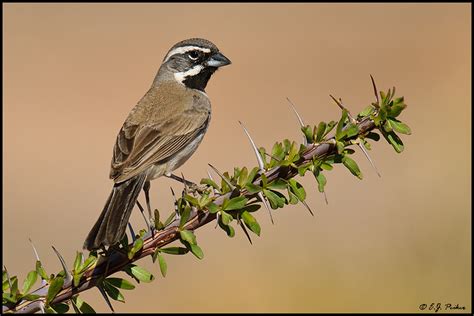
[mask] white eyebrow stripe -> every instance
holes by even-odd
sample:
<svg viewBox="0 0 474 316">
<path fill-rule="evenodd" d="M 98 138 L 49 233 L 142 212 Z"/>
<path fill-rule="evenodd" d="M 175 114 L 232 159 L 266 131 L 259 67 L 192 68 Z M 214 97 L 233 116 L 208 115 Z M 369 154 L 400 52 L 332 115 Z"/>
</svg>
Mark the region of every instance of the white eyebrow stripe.
<svg viewBox="0 0 474 316">
<path fill-rule="evenodd" d="M 174 49 L 169 52 L 165 58 L 164 62 L 168 61 L 170 57 L 176 54 L 181 54 L 185 53 L 189 51 L 195 50 L 199 50 L 205 53 L 210 53 L 211 51 L 211 50 L 207 48 L 203 48 L 198 46 L 182 46 L 184 47 L 179 47 Z"/>
<path fill-rule="evenodd" d="M 200 65 L 197 65 L 192 68 L 184 72 L 173 73 L 175 78 L 178 82 L 183 84 L 183 80 L 184 81 L 186 77 L 196 75 L 200 73 L 200 71 L 204 69 L 204 66 Z"/>
</svg>

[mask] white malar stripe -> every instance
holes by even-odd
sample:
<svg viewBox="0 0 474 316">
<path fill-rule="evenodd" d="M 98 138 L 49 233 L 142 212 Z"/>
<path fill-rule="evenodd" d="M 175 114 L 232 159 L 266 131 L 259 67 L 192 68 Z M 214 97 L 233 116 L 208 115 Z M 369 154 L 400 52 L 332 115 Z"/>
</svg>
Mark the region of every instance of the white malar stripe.
<svg viewBox="0 0 474 316">
<path fill-rule="evenodd" d="M 205 53 L 210 53 L 211 51 L 211 50 L 207 48 L 203 48 L 198 46 L 182 46 L 184 47 L 179 47 L 174 49 L 168 53 L 168 54 L 165 58 L 164 62 L 168 61 L 170 57 L 176 54 L 181 54 L 185 53 L 189 51 L 195 50 L 199 50 Z"/>
<path fill-rule="evenodd" d="M 200 65 L 197 65 L 192 68 L 191 69 L 184 72 L 182 72 L 174 73 L 174 76 L 177 81 L 181 83 L 185 80 L 185 78 L 189 76 L 193 76 L 198 74 L 203 70 L 204 66 Z"/>
</svg>

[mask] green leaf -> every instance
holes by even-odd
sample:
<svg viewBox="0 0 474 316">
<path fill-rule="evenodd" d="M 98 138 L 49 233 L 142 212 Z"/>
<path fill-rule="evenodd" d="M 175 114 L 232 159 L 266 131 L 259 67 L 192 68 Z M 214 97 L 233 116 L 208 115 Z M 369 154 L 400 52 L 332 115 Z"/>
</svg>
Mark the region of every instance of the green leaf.
<svg viewBox="0 0 474 316">
<path fill-rule="evenodd" d="M 317 142 L 321 142 L 323 138 L 327 126 L 326 123 L 322 121 L 318 124 L 316 132 L 316 137 L 315 141 Z"/>
<path fill-rule="evenodd" d="M 128 252 L 128 259 L 132 259 L 139 250 L 142 249 L 143 245 L 143 239 L 139 238 L 138 238 L 134 241 L 133 245 Z"/>
<path fill-rule="evenodd" d="M 317 176 L 315 173 L 315 176 L 318 183 L 318 191 L 322 193 L 323 191 L 324 193 L 324 188 L 327 182 L 326 178 L 322 172 L 318 172 Z"/>
<path fill-rule="evenodd" d="M 389 120 L 394 131 L 403 134 L 410 135 L 411 133 L 411 129 L 404 123 L 398 120 L 394 119 L 388 119 L 388 122 Z"/>
<path fill-rule="evenodd" d="M 65 314 L 69 309 L 69 305 L 65 303 L 58 303 L 51 306 L 58 314 Z"/>
<path fill-rule="evenodd" d="M 79 272 L 81 273 L 84 272 L 90 267 L 97 262 L 97 257 L 91 254 L 89 254 L 89 256 L 85 261 L 83 265 L 81 267 Z"/>
<path fill-rule="evenodd" d="M 229 237 L 233 237 L 235 236 L 235 232 L 234 228 L 230 225 L 226 225 L 221 221 L 218 222 L 220 228 L 224 230 Z"/>
<path fill-rule="evenodd" d="M 84 301 L 78 296 L 77 296 L 72 299 L 73 303 L 78 309 L 78 310 L 84 314 L 94 314 L 96 313 L 94 309 L 87 303 Z"/>
<path fill-rule="evenodd" d="M 241 218 L 246 226 L 253 232 L 257 235 L 260 236 L 261 228 L 259 224 L 256 220 L 249 212 L 245 211 L 241 213 Z"/>
<path fill-rule="evenodd" d="M 333 169 L 333 166 L 331 164 L 324 162 L 322 162 L 320 166 L 322 169 L 327 170 L 329 171 Z"/>
<path fill-rule="evenodd" d="M 335 136 L 336 140 L 340 140 L 343 135 L 342 135 L 344 124 L 347 118 L 348 113 L 346 112 L 348 111 L 344 110 L 343 109 L 341 118 L 339 121 L 336 128 L 336 134 Z"/>
<path fill-rule="evenodd" d="M 259 147 L 258 150 L 263 162 L 265 168 L 269 167 L 268 166 L 268 162 L 266 160 L 266 149 L 263 147 Z"/>
<path fill-rule="evenodd" d="M 159 230 L 160 230 L 164 228 L 164 224 L 160 221 L 160 214 L 157 208 L 156 210 L 155 208 L 154 213 L 154 224 L 156 229 Z"/>
<path fill-rule="evenodd" d="M 125 302 L 124 297 L 119 290 L 119 289 L 113 286 L 109 283 L 107 282 L 103 282 L 103 288 L 108 295 L 108 296 L 117 301 L 123 302 L 123 303 Z"/>
<path fill-rule="evenodd" d="M 263 189 L 261 187 L 252 183 L 247 183 L 245 186 L 245 187 L 250 194 L 254 194 L 259 192 Z"/>
<path fill-rule="evenodd" d="M 292 192 L 297 196 L 300 201 L 304 201 L 306 197 L 306 193 L 304 188 L 302 185 L 292 178 L 288 182 L 290 186 Z"/>
<path fill-rule="evenodd" d="M 291 191 L 290 187 L 288 187 L 289 200 L 289 204 L 296 205 L 299 201 L 299 200 L 295 194 Z"/>
<path fill-rule="evenodd" d="M 30 271 L 27 276 L 23 284 L 23 286 L 22 293 L 26 294 L 29 291 L 36 281 L 38 275 L 36 271 Z"/>
<path fill-rule="evenodd" d="M 170 247 L 166 248 L 161 248 L 160 250 L 161 252 L 173 255 L 181 255 L 185 254 L 189 251 L 187 248 L 179 247 Z"/>
<path fill-rule="evenodd" d="M 219 206 L 216 204 L 212 202 L 207 206 L 207 207 L 210 213 L 213 214 L 219 211 Z"/>
<path fill-rule="evenodd" d="M 299 159 L 299 147 L 297 143 L 293 141 L 291 144 L 290 151 L 289 149 L 288 158 L 285 160 L 290 163 L 291 163 Z"/>
<path fill-rule="evenodd" d="M 259 208 L 260 210 L 261 205 L 259 204 L 249 204 L 245 206 L 242 210 L 243 211 L 254 212 L 258 210 Z"/>
<path fill-rule="evenodd" d="M 269 189 L 278 190 L 286 189 L 287 185 L 287 183 L 285 180 L 278 178 L 277 179 L 273 181 L 269 184 L 268 184 L 267 188 Z"/>
<path fill-rule="evenodd" d="M 2 293 L 2 296 L 4 303 L 5 301 L 9 303 L 16 304 L 17 302 L 16 296 L 14 296 L 10 293 Z"/>
<path fill-rule="evenodd" d="M 312 128 L 308 125 L 301 127 L 301 129 L 303 132 L 308 143 L 312 143 L 313 141 L 313 132 Z"/>
<path fill-rule="evenodd" d="M 352 123 L 350 123 L 346 126 L 348 127 L 343 131 L 345 137 L 350 138 L 351 138 L 354 136 L 358 135 L 359 131 L 358 126 Z"/>
<path fill-rule="evenodd" d="M 263 192 L 268 199 L 270 203 L 271 208 L 274 209 L 280 208 L 284 206 L 286 200 L 284 196 L 280 193 L 279 192 L 265 189 L 264 188 Z"/>
<path fill-rule="evenodd" d="M 331 122 L 327 123 L 326 130 L 323 136 L 324 137 L 330 132 L 333 130 L 337 123 L 338 122 L 333 121 L 329 121 Z"/>
<path fill-rule="evenodd" d="M 189 243 L 190 244 L 196 244 L 196 236 L 191 231 L 187 230 L 184 230 L 180 231 L 180 238 L 185 241 Z"/>
<path fill-rule="evenodd" d="M 190 204 L 194 206 L 198 206 L 199 204 L 198 199 L 188 194 L 185 194 L 184 197 L 184 199 L 190 203 Z"/>
<path fill-rule="evenodd" d="M 364 117 L 368 116 L 373 113 L 374 109 L 375 108 L 371 105 L 368 106 L 361 111 L 358 116 L 360 117 Z"/>
<path fill-rule="evenodd" d="M 108 277 L 110 278 L 106 278 L 105 281 L 115 287 L 118 288 L 126 290 L 132 290 L 136 287 L 130 282 L 122 278 Z"/>
<path fill-rule="evenodd" d="M 193 254 L 199 259 L 203 259 L 204 255 L 202 249 L 196 244 L 190 244 L 190 249 Z"/>
<path fill-rule="evenodd" d="M 254 167 L 250 172 L 247 178 L 247 184 L 252 183 L 254 181 L 255 177 L 258 173 L 261 170 L 257 167 Z"/>
<path fill-rule="evenodd" d="M 124 268 L 124 271 L 128 273 L 138 280 L 143 282 L 148 283 L 154 280 L 154 276 L 153 275 L 143 268 L 133 264 L 131 264 Z"/>
<path fill-rule="evenodd" d="M 238 181 L 238 185 L 242 188 L 246 186 L 244 185 L 247 183 L 248 171 L 248 170 L 245 166 L 241 171 L 239 175 Z"/>
<path fill-rule="evenodd" d="M 202 180 L 201 178 L 200 184 L 204 184 L 214 188 L 215 189 L 219 191 L 220 191 L 220 189 L 219 185 L 212 180 L 211 179 L 203 178 Z"/>
<path fill-rule="evenodd" d="M 182 229 L 188 220 L 189 220 L 191 212 L 191 207 L 189 206 L 185 206 L 181 215 L 180 221 L 179 228 Z M 196 198 L 196 203 L 198 203 Z"/>
<path fill-rule="evenodd" d="M 221 211 L 220 214 L 221 222 L 225 225 L 229 225 L 230 223 L 233 219 L 232 215 L 229 214 L 224 211 Z"/>
<path fill-rule="evenodd" d="M 230 200 L 229 201 L 225 207 L 224 210 L 235 210 L 240 209 L 244 207 L 248 201 L 248 199 L 244 196 L 240 196 L 233 198 Z"/>
<path fill-rule="evenodd" d="M 348 168 L 351 173 L 360 179 L 362 179 L 362 174 L 357 164 L 354 160 L 347 156 L 344 156 L 342 159 L 342 163 Z"/>
<path fill-rule="evenodd" d="M 337 152 L 338 154 L 342 154 L 344 150 L 345 147 L 343 142 L 339 141 L 337 141 L 336 144 L 337 148 Z"/>
<path fill-rule="evenodd" d="M 402 140 L 393 132 L 389 132 L 391 133 L 383 133 L 384 136 L 393 147 L 397 153 L 401 153 L 404 149 L 404 146 Z"/>
<path fill-rule="evenodd" d="M 371 139 L 375 141 L 379 141 L 380 139 L 380 135 L 374 132 L 370 132 L 364 137 L 367 138 Z"/>
<path fill-rule="evenodd" d="M 41 297 L 40 295 L 36 294 L 27 294 L 23 296 L 22 295 L 22 299 L 29 301 L 33 301 L 36 300 Z"/>
<path fill-rule="evenodd" d="M 403 96 L 402 98 L 396 99 L 391 107 L 389 107 L 388 111 L 388 115 L 393 118 L 398 117 L 401 113 L 407 106 L 403 101 Z M 397 100 L 401 100 L 400 102 L 396 102 Z"/>
<path fill-rule="evenodd" d="M 45 270 L 42 266 L 41 261 L 36 261 L 36 270 L 39 276 L 44 280 L 49 280 L 49 278 Z"/>
<path fill-rule="evenodd" d="M 12 276 L 10 280 L 11 280 L 11 290 L 10 292 L 12 296 L 16 299 L 17 295 L 19 291 L 18 288 L 18 280 L 17 276 Z"/>
<path fill-rule="evenodd" d="M 76 257 L 74 263 L 74 271 L 78 271 L 82 262 L 83 255 L 82 252 L 77 251 L 76 253 Z"/>
<path fill-rule="evenodd" d="M 57 278 L 52 279 L 50 284 L 46 298 L 46 305 L 49 306 L 49 305 L 54 299 L 61 290 L 64 283 L 64 278 L 60 277 L 55 277 Z"/>
<path fill-rule="evenodd" d="M 160 268 L 161 273 L 163 277 L 166 277 L 167 269 L 167 264 L 164 258 L 164 256 L 158 253 L 158 260 Z"/>
<path fill-rule="evenodd" d="M 383 129 L 387 132 L 391 132 L 393 130 L 390 120 L 386 120 L 384 124 L 383 125 Z"/>
<path fill-rule="evenodd" d="M 174 219 L 175 218 L 175 214 L 176 213 L 172 212 L 164 223 L 164 225 L 163 223 L 164 227 L 168 226 Z"/>
</svg>

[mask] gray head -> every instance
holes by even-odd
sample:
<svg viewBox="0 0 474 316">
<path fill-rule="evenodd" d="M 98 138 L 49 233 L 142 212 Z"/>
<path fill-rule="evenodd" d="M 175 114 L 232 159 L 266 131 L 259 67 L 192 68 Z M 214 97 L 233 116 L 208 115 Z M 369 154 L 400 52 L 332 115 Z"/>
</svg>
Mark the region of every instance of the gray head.
<svg viewBox="0 0 474 316">
<path fill-rule="evenodd" d="M 164 59 L 157 76 L 155 82 L 163 80 L 175 80 L 189 88 L 196 89 L 204 91 L 208 81 L 214 72 L 220 67 L 230 64 L 232 62 L 220 52 L 216 45 L 206 39 L 196 38 L 192 38 L 177 43 L 170 49 Z"/>
</svg>

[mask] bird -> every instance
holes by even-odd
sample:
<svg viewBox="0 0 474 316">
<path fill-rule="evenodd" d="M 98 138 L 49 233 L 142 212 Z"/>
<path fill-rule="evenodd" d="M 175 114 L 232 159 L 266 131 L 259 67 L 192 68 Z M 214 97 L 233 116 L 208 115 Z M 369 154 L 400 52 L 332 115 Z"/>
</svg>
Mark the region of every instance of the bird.
<svg viewBox="0 0 474 316">
<path fill-rule="evenodd" d="M 232 63 L 211 41 L 201 38 L 190 38 L 177 43 L 169 49 L 149 89 L 130 112 L 118 133 L 112 154 L 110 177 L 114 182 L 113 188 L 99 217 L 86 238 L 83 248 L 92 251 L 117 244 L 123 238 L 131 213 L 143 188 L 149 208 L 149 197 L 150 181 L 163 176 L 170 177 L 174 171 L 190 158 L 201 142 L 208 128 L 211 117 L 211 104 L 205 89 L 212 75 L 221 67 Z"/>
</svg>

